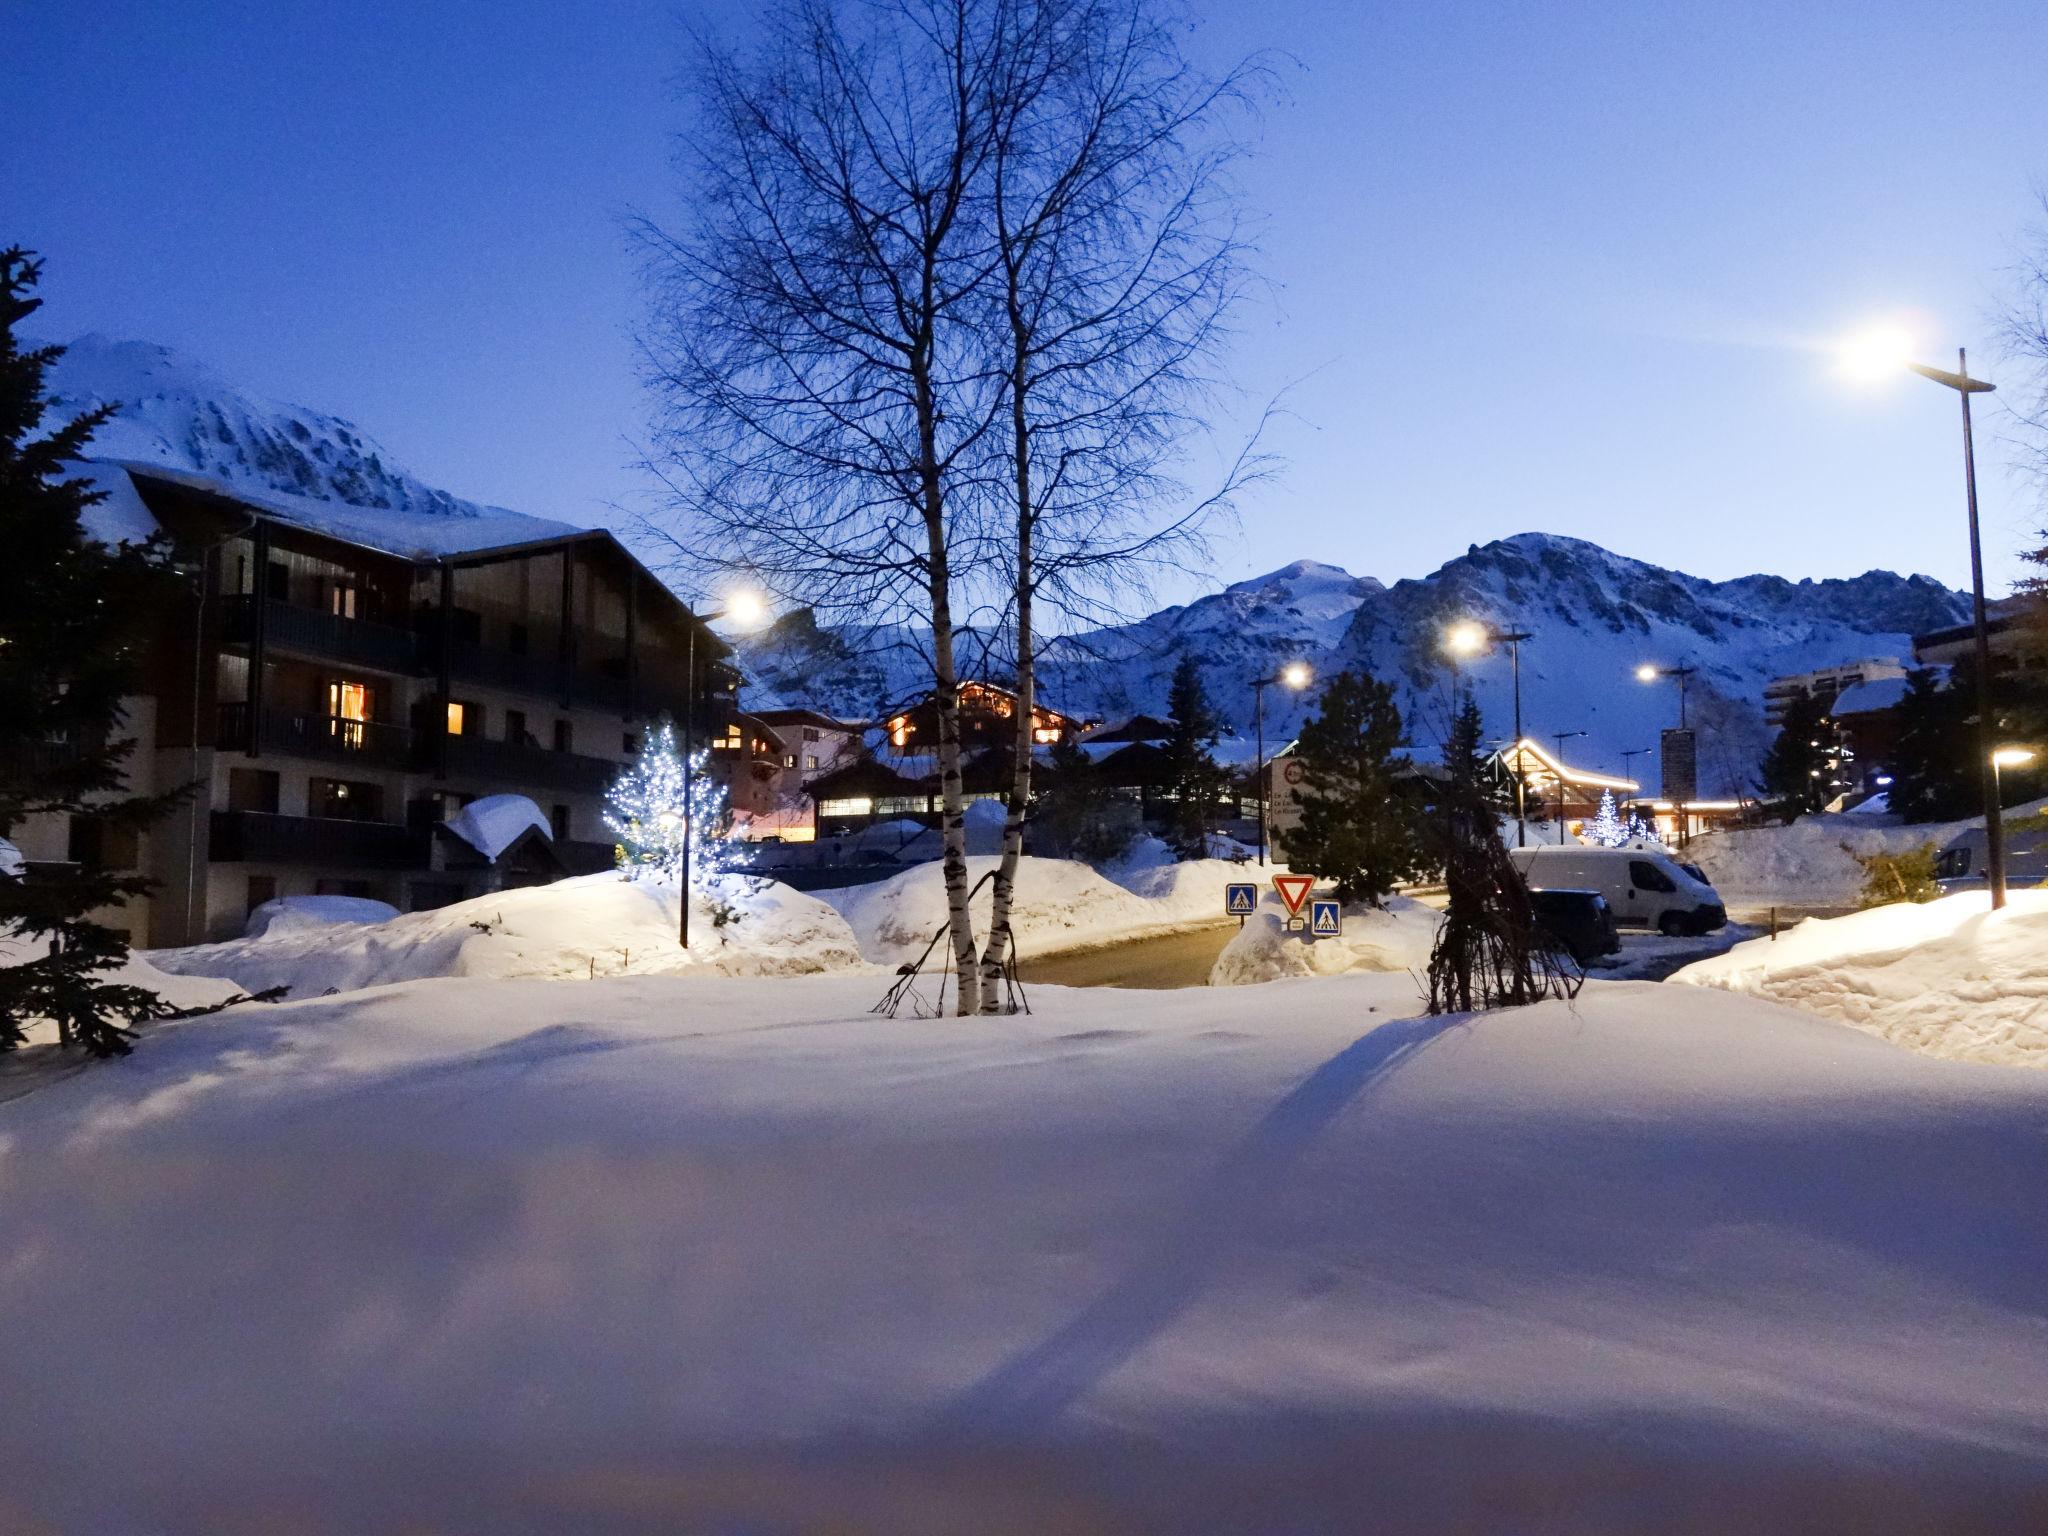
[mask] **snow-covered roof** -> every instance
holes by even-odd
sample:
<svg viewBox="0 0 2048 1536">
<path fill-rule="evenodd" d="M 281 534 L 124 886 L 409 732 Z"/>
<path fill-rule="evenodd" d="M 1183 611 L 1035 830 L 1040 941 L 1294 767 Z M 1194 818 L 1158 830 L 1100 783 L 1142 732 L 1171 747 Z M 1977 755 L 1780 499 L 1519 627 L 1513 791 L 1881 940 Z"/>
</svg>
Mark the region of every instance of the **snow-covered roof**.
<svg viewBox="0 0 2048 1536">
<path fill-rule="evenodd" d="M 82 474 L 109 498 L 86 515 L 88 530 L 108 542 L 138 541 L 156 530 L 157 524 L 133 482 L 138 477 L 230 499 L 275 519 L 349 542 L 412 559 L 429 559 L 591 534 L 592 530 L 501 508 L 479 508 L 473 513 L 446 511 L 401 511 L 298 496 L 159 465 L 128 461 L 88 460 L 80 466 Z"/>
<path fill-rule="evenodd" d="M 1896 706 L 1903 698 L 1909 686 L 1909 679 L 1902 677 L 1885 677 L 1855 684 L 1843 690 L 1836 698 L 1830 710 L 1831 718 L 1882 711 Z"/>
<path fill-rule="evenodd" d="M 535 802 L 523 795 L 503 794 L 482 797 L 469 803 L 441 824 L 446 830 L 476 850 L 486 861 L 494 863 L 530 828 L 552 841 L 552 825 Z"/>
</svg>

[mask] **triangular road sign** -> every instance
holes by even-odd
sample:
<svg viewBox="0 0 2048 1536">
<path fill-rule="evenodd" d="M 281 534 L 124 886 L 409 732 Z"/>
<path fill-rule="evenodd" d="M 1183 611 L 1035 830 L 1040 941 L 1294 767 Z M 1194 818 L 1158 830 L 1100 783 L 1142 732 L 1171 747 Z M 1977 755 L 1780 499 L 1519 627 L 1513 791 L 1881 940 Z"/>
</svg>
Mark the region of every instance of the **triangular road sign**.
<svg viewBox="0 0 2048 1536">
<path fill-rule="evenodd" d="M 1299 916 L 1313 886 L 1313 876 L 1305 874 L 1277 874 L 1272 877 L 1272 883 L 1289 916 Z"/>
</svg>

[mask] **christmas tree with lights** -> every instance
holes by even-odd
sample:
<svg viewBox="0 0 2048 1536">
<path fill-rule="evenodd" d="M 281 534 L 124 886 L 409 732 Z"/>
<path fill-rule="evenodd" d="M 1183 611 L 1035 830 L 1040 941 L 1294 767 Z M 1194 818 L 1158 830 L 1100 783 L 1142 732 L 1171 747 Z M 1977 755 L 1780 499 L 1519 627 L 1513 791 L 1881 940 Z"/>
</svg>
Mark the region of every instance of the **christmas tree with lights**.
<svg viewBox="0 0 2048 1536">
<path fill-rule="evenodd" d="M 1600 847 L 1613 848 L 1626 846 L 1632 836 L 1630 830 L 1618 814 L 1612 791 L 1603 790 L 1596 816 L 1586 825 L 1583 836 L 1586 840 Z"/>
<path fill-rule="evenodd" d="M 709 754 L 701 750 L 691 758 L 687 771 L 670 723 L 664 722 L 645 735 L 639 755 L 608 792 L 605 824 L 617 836 L 616 859 L 625 878 L 675 878 L 688 860 L 693 887 L 713 883 L 744 865 L 746 849 L 728 836 L 731 816 L 725 786 L 704 770 Z M 702 833 L 693 846 L 692 829 Z"/>
</svg>

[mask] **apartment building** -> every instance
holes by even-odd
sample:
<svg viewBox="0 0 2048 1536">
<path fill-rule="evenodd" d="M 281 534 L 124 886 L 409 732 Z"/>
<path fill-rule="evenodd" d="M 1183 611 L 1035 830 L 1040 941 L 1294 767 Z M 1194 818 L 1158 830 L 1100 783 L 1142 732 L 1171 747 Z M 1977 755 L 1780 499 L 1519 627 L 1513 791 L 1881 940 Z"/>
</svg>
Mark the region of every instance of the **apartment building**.
<svg viewBox="0 0 2048 1536">
<path fill-rule="evenodd" d="M 160 946 L 231 937 L 257 903 L 282 895 L 339 894 L 375 897 L 407 911 L 446 904 L 507 878 L 444 829 L 449 817 L 483 795 L 523 794 L 544 811 L 551 835 L 520 879 L 599 870 L 613 862 L 602 815 L 604 795 L 651 721 L 695 709 L 699 741 L 722 735 L 736 705 L 728 649 L 609 534 L 522 516 L 399 513 L 258 493 L 190 474 L 139 465 L 92 466 L 111 506 L 95 511 L 125 532 L 160 528 L 194 577 L 194 599 L 168 615 L 127 728 L 140 742 L 130 773 L 137 789 L 197 784 L 189 807 L 122 850 L 72 848 L 53 827 L 23 830 L 28 858 L 94 858 L 142 869 L 159 883 L 155 896 L 117 920 L 137 943 Z"/>
<path fill-rule="evenodd" d="M 1906 668 L 1897 657 L 1873 657 L 1839 664 L 1803 673 L 1774 678 L 1764 687 L 1763 696 L 1766 723 L 1774 730 L 1782 727 L 1787 712 L 1796 698 L 1811 697 L 1828 706 L 1843 692 L 1866 683 L 1905 676 Z"/>
</svg>

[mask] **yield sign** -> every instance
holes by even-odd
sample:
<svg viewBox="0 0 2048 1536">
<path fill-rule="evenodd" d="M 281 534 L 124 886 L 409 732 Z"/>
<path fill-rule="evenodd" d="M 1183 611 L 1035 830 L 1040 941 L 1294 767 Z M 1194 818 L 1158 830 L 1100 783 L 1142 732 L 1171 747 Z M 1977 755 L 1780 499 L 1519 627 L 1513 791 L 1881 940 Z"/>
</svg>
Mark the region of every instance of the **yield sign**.
<svg viewBox="0 0 2048 1536">
<path fill-rule="evenodd" d="M 1289 916 L 1299 916 L 1313 885 L 1313 876 L 1305 874 L 1277 874 L 1272 877 L 1272 883 Z"/>
</svg>

